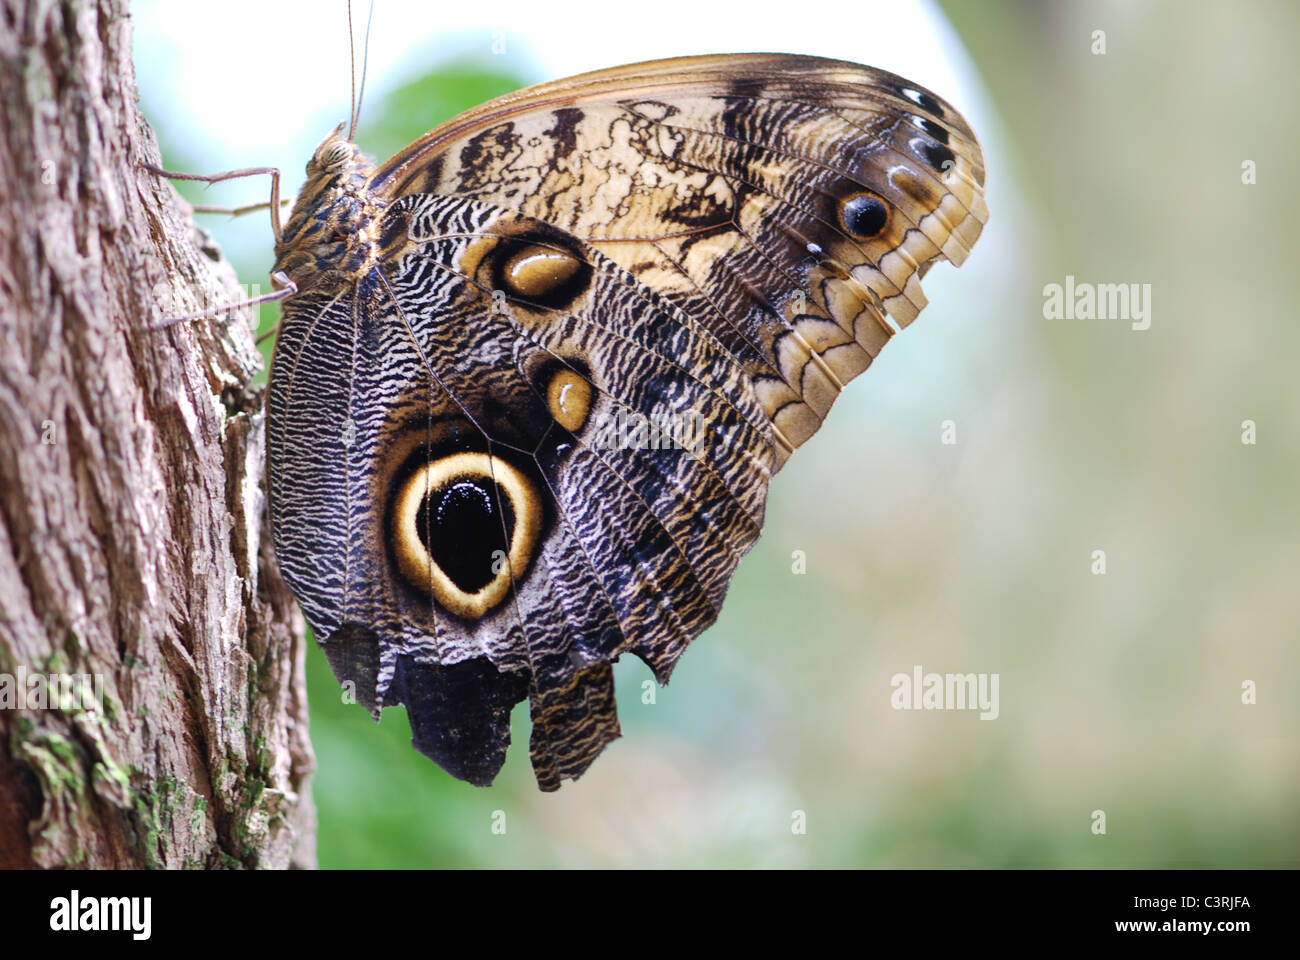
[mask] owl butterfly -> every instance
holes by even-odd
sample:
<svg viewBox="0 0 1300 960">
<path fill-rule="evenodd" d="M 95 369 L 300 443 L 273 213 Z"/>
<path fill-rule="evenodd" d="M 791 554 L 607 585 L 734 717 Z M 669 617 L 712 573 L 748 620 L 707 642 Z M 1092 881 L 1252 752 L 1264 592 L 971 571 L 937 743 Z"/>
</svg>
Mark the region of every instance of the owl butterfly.
<svg viewBox="0 0 1300 960">
<path fill-rule="evenodd" d="M 417 748 L 457 778 L 487 786 L 504 763 L 512 706 L 530 700 L 532 766 L 543 791 L 580 776 L 618 732 L 612 662 L 630 651 L 665 683 L 688 644 L 717 618 L 733 571 L 760 534 L 769 480 L 818 428 L 844 385 L 868 367 L 886 342 L 927 304 L 919 281 L 939 258 L 962 264 L 986 221 L 982 150 L 954 108 L 917 85 L 881 70 L 811 57 L 761 54 L 686 58 L 632 65 L 536 86 L 489 102 L 435 129 L 377 168 L 338 128 L 320 144 L 306 168 L 306 181 L 278 241 L 276 271 L 291 282 L 271 369 L 268 408 L 270 506 L 277 559 L 335 673 L 376 717 L 383 706 L 406 704 Z"/>
</svg>

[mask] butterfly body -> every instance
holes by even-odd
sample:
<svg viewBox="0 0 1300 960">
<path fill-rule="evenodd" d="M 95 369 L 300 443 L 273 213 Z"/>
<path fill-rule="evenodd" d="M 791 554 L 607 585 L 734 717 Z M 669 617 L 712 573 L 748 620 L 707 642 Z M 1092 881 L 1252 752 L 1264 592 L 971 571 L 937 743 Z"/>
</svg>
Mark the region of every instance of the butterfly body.
<svg viewBox="0 0 1300 960">
<path fill-rule="evenodd" d="M 817 428 L 842 387 L 868 365 L 894 331 L 887 314 L 905 326 L 925 303 L 918 281 L 934 259 L 964 260 L 984 221 L 982 154 L 962 118 L 932 95 L 888 73 L 816 58 L 751 55 L 645 63 L 533 88 L 486 104 L 442 126 L 377 168 L 336 131 L 319 146 L 277 249 L 277 267 L 294 281 L 273 359 L 269 406 L 270 499 L 277 557 L 335 671 L 369 710 L 405 702 L 418 748 L 459 778 L 489 784 L 504 760 L 512 706 L 531 700 L 533 769 L 543 790 L 580 775 L 618 731 L 611 663 L 626 651 L 641 656 L 664 682 L 688 644 L 717 618 L 732 572 L 760 533 L 769 480 Z"/>
</svg>

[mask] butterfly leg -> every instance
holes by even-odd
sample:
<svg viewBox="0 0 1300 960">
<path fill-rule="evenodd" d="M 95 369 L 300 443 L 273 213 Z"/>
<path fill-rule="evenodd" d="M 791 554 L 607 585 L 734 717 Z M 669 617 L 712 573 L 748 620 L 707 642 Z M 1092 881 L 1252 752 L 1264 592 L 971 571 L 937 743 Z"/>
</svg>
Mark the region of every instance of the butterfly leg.
<svg viewBox="0 0 1300 960">
<path fill-rule="evenodd" d="M 205 175 L 168 171 L 148 163 L 141 163 L 142 167 L 155 175 L 174 180 L 183 180 L 203 182 L 209 185 L 228 180 L 252 176 L 267 175 L 271 176 L 271 197 L 269 203 L 235 209 L 231 212 L 236 215 L 269 206 L 274 235 L 278 243 L 282 236 L 282 227 L 280 217 L 280 208 L 281 204 L 279 192 L 280 172 L 278 168 L 268 167 L 246 168 L 209 175 Z M 208 208 L 204 212 L 223 212 L 221 208 Z"/>
<path fill-rule="evenodd" d="M 220 213 L 227 214 L 233 217 L 265 209 L 269 209 L 271 205 L 269 201 L 256 204 L 252 204 L 239 207 L 225 207 L 209 205 L 192 205 L 193 212 L 204 213 Z M 281 199 L 281 207 L 289 203 L 290 199 Z"/>
<path fill-rule="evenodd" d="M 251 298 L 235 301 L 224 308 L 225 312 L 283 299 L 297 293 L 298 287 L 283 271 L 276 271 L 271 274 L 273 292 Z M 215 311 L 199 311 L 183 315 L 165 318 L 151 327 L 151 329 L 160 330 L 182 322 L 214 316 Z M 258 344 L 275 330 L 258 338 Z"/>
</svg>

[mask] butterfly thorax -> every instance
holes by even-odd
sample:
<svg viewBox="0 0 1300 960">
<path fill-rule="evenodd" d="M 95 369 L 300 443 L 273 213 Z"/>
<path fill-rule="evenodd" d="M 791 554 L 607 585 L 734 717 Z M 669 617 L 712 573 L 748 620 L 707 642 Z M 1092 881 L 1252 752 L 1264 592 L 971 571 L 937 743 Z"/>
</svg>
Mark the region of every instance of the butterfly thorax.
<svg viewBox="0 0 1300 960">
<path fill-rule="evenodd" d="M 374 169 L 373 161 L 340 135 L 340 126 L 319 145 L 306 167 L 306 179 L 297 197 L 292 213 L 276 246 L 276 270 L 285 272 L 297 285 L 299 290 L 326 290 L 344 285 L 367 273 L 377 251 L 373 232 L 385 204 L 375 199 L 367 186 Z"/>
</svg>

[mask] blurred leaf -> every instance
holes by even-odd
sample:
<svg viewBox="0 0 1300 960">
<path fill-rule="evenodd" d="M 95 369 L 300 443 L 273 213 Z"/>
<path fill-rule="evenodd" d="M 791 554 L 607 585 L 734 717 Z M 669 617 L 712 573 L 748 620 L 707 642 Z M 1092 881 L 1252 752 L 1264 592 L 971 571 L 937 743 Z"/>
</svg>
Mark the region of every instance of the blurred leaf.
<svg viewBox="0 0 1300 960">
<path fill-rule="evenodd" d="M 524 87 L 528 83 L 520 74 L 500 67 L 496 60 L 465 57 L 450 61 L 396 89 L 377 104 L 363 103 L 363 114 L 357 140 L 377 162 L 381 163 L 436 126 L 469 109 L 495 97 Z"/>
</svg>

